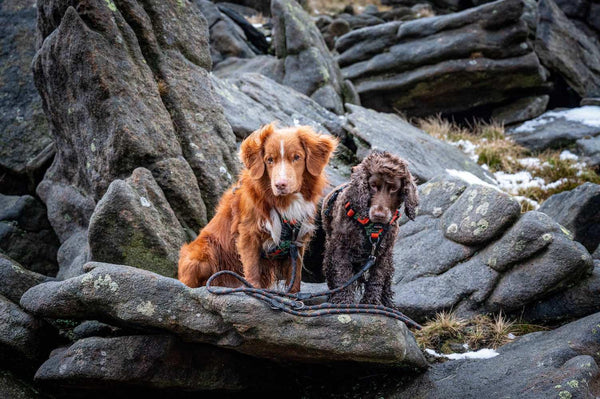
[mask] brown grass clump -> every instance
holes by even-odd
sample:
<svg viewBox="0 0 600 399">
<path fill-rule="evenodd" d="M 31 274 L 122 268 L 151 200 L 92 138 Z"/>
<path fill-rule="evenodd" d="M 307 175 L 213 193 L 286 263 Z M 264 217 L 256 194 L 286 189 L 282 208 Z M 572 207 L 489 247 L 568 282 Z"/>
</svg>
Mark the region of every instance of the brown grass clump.
<svg viewBox="0 0 600 399">
<path fill-rule="evenodd" d="M 493 123 L 475 122 L 467 127 L 462 126 L 444 119 L 438 115 L 413 121 L 417 126 L 431 135 L 442 140 L 454 143 L 464 151 L 468 144 L 476 145 L 475 152 L 478 164 L 487 166 L 492 173 L 501 171 L 508 174 L 512 174 L 522 171 L 528 172 L 532 178 L 541 178 L 544 182 L 543 187 L 534 187 L 521 188 L 516 192 L 509 193 L 521 196 L 531 201 L 524 200 L 520 201 L 524 212 L 535 209 L 534 201 L 540 204 L 551 195 L 564 191 L 570 190 L 586 182 L 600 184 L 600 176 L 592 169 L 584 164 L 571 159 L 561 159 L 561 152 L 556 150 L 548 150 L 538 154 L 532 154 L 526 149 L 505 136 L 504 125 Z M 535 157 L 539 159 L 539 165 L 524 165 L 518 161 L 527 157 Z"/>
<path fill-rule="evenodd" d="M 510 320 L 501 313 L 494 315 L 478 315 L 468 320 L 457 317 L 453 312 L 439 312 L 434 318 L 423 325 L 423 329 L 415 332 L 416 341 L 422 349 L 428 348 L 433 349 L 437 352 L 446 354 L 456 352 L 458 348 L 471 351 L 475 351 L 485 348 L 491 348 L 496 349 L 505 344 L 512 341 L 515 337 L 537 331 L 547 330 L 547 327 L 525 323 L 520 323 L 515 320 Z M 463 347 L 466 343 L 467 348 Z"/>
<path fill-rule="evenodd" d="M 246 20 L 251 24 L 259 24 L 263 25 L 269 22 L 269 18 L 264 16 L 262 13 L 259 13 L 249 17 L 246 17 Z"/>
<path fill-rule="evenodd" d="M 335 14 L 340 12 L 348 5 L 353 5 L 355 12 L 359 12 L 359 8 L 363 8 L 372 4 L 377 6 L 380 11 L 388 11 L 393 7 L 387 6 L 382 6 L 380 0 L 360 0 L 356 1 L 342 0 L 308 0 L 308 9 L 310 13 L 330 14 Z"/>
</svg>

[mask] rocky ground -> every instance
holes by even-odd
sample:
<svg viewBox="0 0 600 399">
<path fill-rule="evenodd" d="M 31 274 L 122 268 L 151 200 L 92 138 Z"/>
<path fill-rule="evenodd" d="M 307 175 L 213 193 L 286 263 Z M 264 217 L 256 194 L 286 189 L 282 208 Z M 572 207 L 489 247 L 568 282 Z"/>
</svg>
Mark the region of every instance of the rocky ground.
<svg viewBox="0 0 600 399">
<path fill-rule="evenodd" d="M 238 397 L 251 394 L 303 397 L 550 398 L 595 398 L 600 396 L 600 187 L 597 172 L 600 161 L 600 3 L 596 0 L 430 0 L 391 0 L 351 7 L 335 2 L 164 0 L 3 0 L 0 9 L 0 398 L 152 397 Z M 374 149 L 389 150 L 408 160 L 418 181 L 421 204 L 414 222 L 403 217 L 396 245 L 393 290 L 398 308 L 422 324 L 448 312 L 467 321 L 486 315 L 542 326 L 542 331 L 511 337 L 509 344 L 477 353 L 435 358 L 403 322 L 381 316 L 340 314 L 318 317 L 292 316 L 244 295 L 215 296 L 203 288 L 190 289 L 175 279 L 179 248 L 210 220 L 221 193 L 234 181 L 241 167 L 236 154 L 239 143 L 253 130 L 276 119 L 282 125 L 307 125 L 340 138 L 340 148 L 328 168 L 332 187 L 348 179 L 350 168 Z M 561 165 L 547 154 L 552 150 L 580 165 L 575 188 L 557 178 L 537 184 L 549 192 L 528 209 L 506 184 L 508 174 L 478 147 L 491 140 L 480 131 L 448 143 L 448 134 L 435 134 L 423 123 L 433 117 L 467 127 L 477 120 L 502 126 L 502 141 L 519 146 L 523 158 L 504 160 L 556 171 Z M 303 291 L 324 288 L 320 262 L 323 235 L 317 234 L 307 257 Z"/>
</svg>

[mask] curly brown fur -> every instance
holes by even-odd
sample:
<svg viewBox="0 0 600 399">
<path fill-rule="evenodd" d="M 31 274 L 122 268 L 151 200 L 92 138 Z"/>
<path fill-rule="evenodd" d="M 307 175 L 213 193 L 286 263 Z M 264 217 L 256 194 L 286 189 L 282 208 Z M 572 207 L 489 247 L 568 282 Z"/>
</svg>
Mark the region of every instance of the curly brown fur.
<svg viewBox="0 0 600 399">
<path fill-rule="evenodd" d="M 338 195 L 334 202 L 330 204 L 330 199 L 335 190 L 323 200 L 322 218 L 326 239 L 323 265 L 328 285 L 332 289 L 343 285 L 367 262 L 371 249 L 371 245 L 363 227 L 354 219 L 348 216 L 345 204 L 350 202 L 352 209 L 362 217 L 367 216 L 373 221 L 388 223 L 396 210 L 404 203 L 404 210 L 409 219 L 414 220 L 419 200 L 415 181 L 409 171 L 407 162 L 388 152 L 373 152 L 358 165 L 353 168 L 350 182 Z M 331 297 L 331 303 L 348 304 L 354 302 L 355 293 L 361 285 L 365 287 L 360 303 L 381 305 L 393 307 L 391 284 L 393 273 L 393 261 L 392 250 L 398 230 L 398 221 L 390 225 L 389 230 L 383 235 L 376 253 L 377 259 L 369 271 L 367 279 L 363 279 Z"/>
</svg>

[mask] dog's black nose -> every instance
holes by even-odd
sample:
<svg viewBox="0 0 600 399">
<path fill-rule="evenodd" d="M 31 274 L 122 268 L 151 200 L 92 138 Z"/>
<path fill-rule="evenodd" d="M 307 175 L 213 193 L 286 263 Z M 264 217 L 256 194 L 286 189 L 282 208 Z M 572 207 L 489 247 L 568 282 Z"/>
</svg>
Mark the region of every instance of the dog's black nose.
<svg viewBox="0 0 600 399">
<path fill-rule="evenodd" d="M 275 183 L 275 187 L 280 191 L 283 191 L 287 189 L 288 185 L 287 181 L 286 181 L 280 180 L 282 181 L 278 181 Z"/>
</svg>

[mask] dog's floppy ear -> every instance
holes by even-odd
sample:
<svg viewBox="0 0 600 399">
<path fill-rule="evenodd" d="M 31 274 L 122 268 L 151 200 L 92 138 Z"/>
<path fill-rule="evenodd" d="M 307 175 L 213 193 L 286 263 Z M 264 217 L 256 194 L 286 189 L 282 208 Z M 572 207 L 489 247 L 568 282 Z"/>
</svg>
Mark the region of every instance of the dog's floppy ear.
<svg viewBox="0 0 600 399">
<path fill-rule="evenodd" d="M 272 134 L 275 129 L 274 123 L 270 123 L 257 130 L 251 134 L 242 142 L 240 152 L 240 157 L 245 167 L 249 170 L 252 177 L 258 180 L 264 175 L 265 169 L 265 165 L 263 160 L 264 154 L 264 141 Z"/>
<path fill-rule="evenodd" d="M 304 147 L 306 154 L 306 168 L 311 175 L 316 176 L 320 175 L 327 164 L 332 153 L 336 148 L 338 143 L 337 139 L 329 135 L 315 133 L 309 126 L 302 126 L 298 128 L 298 133 Z"/>
<path fill-rule="evenodd" d="M 409 219 L 414 220 L 416 216 L 417 208 L 419 204 L 419 200 L 418 191 L 414 178 L 406 167 L 406 174 L 402 180 L 402 192 L 404 199 L 404 210 L 406 214 Z"/>
</svg>

